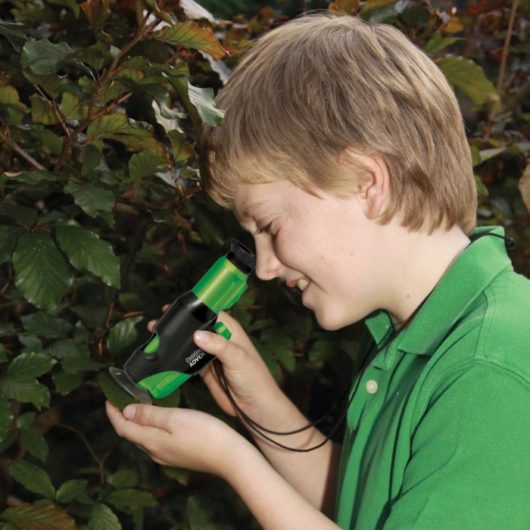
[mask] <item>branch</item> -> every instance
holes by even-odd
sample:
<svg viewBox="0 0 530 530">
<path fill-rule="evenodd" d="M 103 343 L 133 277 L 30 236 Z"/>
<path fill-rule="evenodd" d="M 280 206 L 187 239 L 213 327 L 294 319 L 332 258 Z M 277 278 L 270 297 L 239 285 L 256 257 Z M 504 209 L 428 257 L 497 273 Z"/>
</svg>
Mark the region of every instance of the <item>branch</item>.
<svg viewBox="0 0 530 530">
<path fill-rule="evenodd" d="M 98 466 L 100 473 L 100 478 L 102 485 L 104 483 L 103 470 L 103 460 L 99 459 L 92 447 L 86 438 L 83 433 L 71 426 L 62 423 L 58 423 L 52 426 L 63 428 L 70 431 L 76 434 L 80 438 L 90 454 L 95 461 Z"/>
<path fill-rule="evenodd" d="M 13 140 L 11 138 L 9 134 L 6 134 L 2 131 L 0 131 L 0 139 L 4 142 L 35 168 L 41 170 L 46 169 L 41 163 L 36 160 L 28 153 Z"/>
<path fill-rule="evenodd" d="M 160 19 L 148 25 L 147 22 L 152 13 L 148 10 L 135 35 L 114 58 L 108 69 L 97 83 L 94 93 L 89 103 L 87 117 L 86 121 L 79 125 L 66 139 L 64 143 L 63 149 L 54 167 L 54 173 L 56 174 L 61 170 L 70 154 L 73 140 L 90 125 L 93 121 L 124 101 L 133 93 L 127 93 L 121 96 L 114 102 L 108 105 L 99 111 L 95 112 L 97 100 L 101 92 L 119 69 L 119 63 L 131 48 L 152 32 L 160 22 Z"/>
<path fill-rule="evenodd" d="M 509 47 L 512 35 L 515 18 L 519 0 L 513 0 L 511 12 L 507 31 L 503 48 L 501 57 L 501 61 L 498 80 L 497 83 L 497 91 L 500 95 L 503 89 L 503 85 L 506 67 L 509 54 Z"/>
<path fill-rule="evenodd" d="M 72 133 L 66 124 L 66 118 L 59 107 L 54 99 L 49 99 L 41 88 L 37 84 L 33 83 L 33 86 L 41 96 L 48 104 L 51 108 L 56 118 L 59 122 L 64 131 L 68 138 L 70 138 Z"/>
</svg>

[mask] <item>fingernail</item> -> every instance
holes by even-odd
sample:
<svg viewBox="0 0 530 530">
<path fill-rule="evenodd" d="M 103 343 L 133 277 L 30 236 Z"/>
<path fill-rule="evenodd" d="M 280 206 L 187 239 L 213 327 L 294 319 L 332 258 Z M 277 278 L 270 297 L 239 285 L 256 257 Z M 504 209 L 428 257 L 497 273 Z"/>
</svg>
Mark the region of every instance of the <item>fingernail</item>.
<svg viewBox="0 0 530 530">
<path fill-rule="evenodd" d="M 135 405 L 128 405 L 124 408 L 123 412 L 123 416 L 127 419 L 130 420 L 134 419 L 135 415 L 136 407 Z"/>
<path fill-rule="evenodd" d="M 199 342 L 203 344 L 206 344 L 207 340 L 207 333 L 199 330 L 194 333 L 194 338 L 195 342 Z"/>
</svg>

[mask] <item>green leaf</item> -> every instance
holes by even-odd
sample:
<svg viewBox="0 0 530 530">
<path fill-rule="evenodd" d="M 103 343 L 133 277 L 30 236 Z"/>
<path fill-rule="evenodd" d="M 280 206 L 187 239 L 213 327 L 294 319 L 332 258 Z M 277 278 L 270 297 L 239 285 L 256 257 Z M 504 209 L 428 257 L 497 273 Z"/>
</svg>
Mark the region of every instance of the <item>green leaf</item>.
<svg viewBox="0 0 530 530">
<path fill-rule="evenodd" d="M 16 421 L 16 425 L 18 429 L 28 429 L 35 421 L 36 417 L 36 413 L 32 411 L 32 412 L 25 413 L 19 416 Z"/>
<path fill-rule="evenodd" d="M 186 142 L 186 134 L 182 132 L 175 130 L 171 130 L 166 134 L 169 138 L 171 143 L 173 159 L 174 159 L 176 163 L 183 162 L 187 160 L 193 156 L 194 152 L 193 148 L 187 140 Z"/>
<path fill-rule="evenodd" d="M 211 503 L 209 503 L 207 499 L 198 495 L 194 495 L 187 498 L 186 508 L 187 518 L 192 530 L 198 530 L 208 524 L 213 517 L 213 512 Z"/>
<path fill-rule="evenodd" d="M 73 374 L 85 371 L 97 371 L 105 365 L 88 357 L 78 357 L 76 358 L 66 358 L 62 360 L 61 364 L 65 372 L 69 374 Z"/>
<path fill-rule="evenodd" d="M 11 259 L 11 256 L 15 248 L 17 241 L 18 237 L 21 233 L 14 227 L 7 225 L 0 225 L 0 264 Z"/>
<path fill-rule="evenodd" d="M 34 223 L 37 217 L 37 212 L 33 208 L 29 208 L 21 206 L 13 202 L 5 201 L 0 206 L 0 215 L 6 216 L 11 218 L 15 220 L 19 225 L 26 227 L 31 227 Z"/>
<path fill-rule="evenodd" d="M 149 152 L 134 153 L 128 162 L 129 174 L 132 179 L 140 179 L 144 177 L 149 176 L 158 171 L 167 168 L 168 162 L 165 158 L 157 154 Z"/>
<path fill-rule="evenodd" d="M 67 76 L 59 76 L 55 74 L 47 75 L 37 75 L 27 70 L 23 72 L 25 78 L 29 81 L 38 85 L 43 88 L 48 95 L 57 99 L 66 90 L 70 88 L 69 81 Z"/>
<path fill-rule="evenodd" d="M 9 467 L 11 476 L 28 490 L 32 492 L 43 496 L 52 499 L 55 497 L 55 490 L 49 476 L 46 471 L 39 467 L 23 460 L 19 460 L 11 463 Z"/>
<path fill-rule="evenodd" d="M 15 174 L 6 175 L 10 178 L 14 179 L 18 182 L 26 184 L 32 186 L 41 184 L 44 182 L 48 182 L 55 181 L 56 179 L 55 175 L 49 171 L 44 169 L 44 170 L 23 171 Z"/>
<path fill-rule="evenodd" d="M 8 375 L 23 378 L 35 378 L 43 375 L 51 371 L 56 361 L 47 355 L 39 353 L 23 353 L 14 358 L 10 364 L 8 370 Z"/>
<path fill-rule="evenodd" d="M 128 318 L 121 321 L 112 327 L 106 342 L 107 347 L 110 352 L 114 354 L 120 353 L 131 347 L 138 339 L 138 333 L 136 329 L 136 325 L 143 320 L 143 317 L 139 316 L 136 317 Z"/>
<path fill-rule="evenodd" d="M 199 26 L 196 22 L 188 21 L 167 26 L 158 31 L 154 35 L 155 39 L 175 45 L 195 49 L 211 55 L 214 60 L 219 60 L 225 56 L 226 52 L 214 34 L 211 28 Z"/>
<path fill-rule="evenodd" d="M 110 375 L 108 372 L 104 371 L 99 374 L 99 382 L 101 389 L 107 400 L 121 410 L 128 404 L 137 402 L 136 400 L 118 385 Z"/>
<path fill-rule="evenodd" d="M 45 151 L 53 155 L 59 155 L 62 151 L 64 142 L 63 137 L 60 136 L 51 131 L 50 129 L 38 124 L 33 124 L 30 130 L 31 135 L 40 143 L 40 147 Z"/>
<path fill-rule="evenodd" d="M 290 338 L 288 336 L 278 334 L 277 329 L 267 329 L 261 334 L 262 351 L 274 355 L 288 372 L 292 372 L 295 367 L 295 358 L 293 352 Z"/>
<path fill-rule="evenodd" d="M 190 478 L 191 472 L 187 470 L 166 466 L 162 466 L 162 470 L 165 476 L 176 481 L 180 484 L 186 486 L 188 483 Z"/>
<path fill-rule="evenodd" d="M 188 83 L 188 96 L 191 102 L 197 110 L 201 119 L 205 124 L 213 126 L 221 126 L 223 119 L 223 112 L 219 109 L 215 107 L 213 89 L 209 88 L 200 88 Z"/>
<path fill-rule="evenodd" d="M 157 503 L 152 494 L 146 491 L 133 489 L 122 489 L 111 492 L 109 495 L 107 495 L 105 500 L 117 508 L 122 511 L 132 512 L 157 505 Z"/>
<path fill-rule="evenodd" d="M 86 119 L 88 111 L 88 105 L 83 101 L 77 98 L 73 95 L 67 92 L 64 92 L 62 98 L 60 105 L 61 110 L 66 119 L 71 120 L 81 120 Z"/>
<path fill-rule="evenodd" d="M 40 311 L 20 317 L 26 333 L 41 337 L 52 338 L 61 338 L 66 336 L 72 331 L 73 327 L 69 322 L 44 311 Z"/>
<path fill-rule="evenodd" d="M 324 339 L 318 339 L 313 345 L 308 355 L 309 360 L 314 364 L 321 365 L 334 355 L 338 349 L 336 341 Z"/>
<path fill-rule="evenodd" d="M 0 443 L 4 440 L 10 429 L 10 427 L 14 417 L 11 407 L 8 401 L 4 398 L 0 397 Z"/>
<path fill-rule="evenodd" d="M 83 376 L 82 373 L 66 373 L 62 371 L 60 372 L 55 372 L 52 376 L 57 392 L 62 395 L 66 395 L 68 394 L 80 386 L 83 380 Z"/>
<path fill-rule="evenodd" d="M 40 384 L 38 381 L 14 375 L 9 375 L 0 380 L 0 391 L 4 397 L 18 401 L 20 403 L 32 403 L 39 411 L 44 407 L 49 406 L 50 398 L 50 394 L 48 388 L 44 385 Z"/>
<path fill-rule="evenodd" d="M 10 431 L 8 431 L 3 440 L 0 440 L 0 453 L 3 453 L 9 449 L 13 444 L 17 438 L 16 434 L 14 430 Z"/>
<path fill-rule="evenodd" d="M 76 526 L 75 521 L 64 511 L 60 508 L 52 504 L 22 504 L 24 505 L 6 509 L 2 514 L 2 518 L 14 524 L 20 530 L 75 530 Z"/>
<path fill-rule="evenodd" d="M 20 437 L 22 445 L 28 452 L 29 454 L 38 459 L 42 462 L 46 462 L 48 455 L 49 450 L 47 442 L 45 438 L 41 435 L 37 434 L 34 430 L 29 429 L 27 430 L 20 430 Z"/>
<path fill-rule="evenodd" d="M 56 496 L 57 501 L 63 503 L 70 503 L 80 498 L 86 498 L 87 494 L 88 481 L 80 479 L 72 479 L 74 480 L 69 480 L 63 483 L 57 491 Z"/>
<path fill-rule="evenodd" d="M 117 517 L 109 507 L 103 504 L 96 504 L 92 509 L 89 521 L 88 522 L 88 530 L 122 530 L 122 527 Z"/>
<path fill-rule="evenodd" d="M 22 122 L 24 115 L 30 110 L 20 101 L 18 91 L 13 87 L 9 85 L 5 86 L 0 86 L 0 108 L 3 112 L 7 125 L 18 125 Z"/>
<path fill-rule="evenodd" d="M 72 195 L 77 205 L 83 209 L 86 213 L 92 217 L 101 216 L 107 221 L 113 218 L 109 215 L 113 211 L 115 200 L 114 194 L 109 190 L 93 184 L 85 184 L 71 179 L 64 188 L 65 192 Z"/>
<path fill-rule="evenodd" d="M 491 81 L 487 78 L 483 70 L 479 65 L 468 59 L 460 56 L 447 56 L 435 62 L 442 71 L 452 86 L 456 87 L 471 99 L 475 103 L 479 105 L 498 100 L 498 96 L 495 88 Z"/>
<path fill-rule="evenodd" d="M 49 233 L 25 233 L 19 238 L 12 260 L 16 275 L 16 286 L 27 300 L 38 307 L 44 309 L 51 309 L 57 306 L 62 296 L 69 292 L 71 283 L 70 273 L 66 264 L 51 238 Z"/>
<path fill-rule="evenodd" d="M 508 146 L 503 146 L 501 147 L 482 150 L 479 152 L 480 158 L 480 163 L 482 163 L 503 153 L 508 149 Z"/>
<path fill-rule="evenodd" d="M 430 54 L 434 54 L 443 49 L 451 45 L 456 42 L 463 40 L 462 38 L 454 37 L 442 37 L 441 32 L 436 32 L 430 39 L 426 45 L 425 51 Z"/>
<path fill-rule="evenodd" d="M 362 18 L 370 21 L 390 24 L 395 21 L 397 15 L 394 8 L 395 0 L 366 0 L 359 14 Z"/>
<path fill-rule="evenodd" d="M 45 125 L 53 125 L 58 123 L 58 119 L 49 105 L 44 98 L 37 94 L 33 94 L 30 98 L 31 104 L 31 115 L 33 123 Z"/>
<path fill-rule="evenodd" d="M 46 39 L 35 41 L 27 41 L 22 50 L 21 62 L 24 68 L 28 68 L 37 75 L 47 75 L 56 73 L 62 61 L 72 53 L 73 49 L 65 42 L 55 44 Z"/>
<path fill-rule="evenodd" d="M 57 341 L 50 345 L 46 351 L 47 354 L 60 359 L 73 358 L 86 357 L 90 356 L 88 345 L 83 343 L 78 343 L 73 339 L 66 339 Z"/>
<path fill-rule="evenodd" d="M 86 344 L 79 344 L 71 339 L 66 339 L 53 344 L 47 349 L 47 354 L 51 355 L 60 359 L 63 370 L 68 374 L 77 373 L 83 371 L 95 371 L 100 369 L 104 364 L 94 360 L 90 356 L 90 352 Z"/>
<path fill-rule="evenodd" d="M 138 485 L 138 474 L 136 471 L 129 469 L 121 469 L 111 476 L 108 483 L 112 484 L 116 489 L 132 488 Z"/>
<path fill-rule="evenodd" d="M 24 30 L 24 25 L 19 23 L 11 22 L 4 20 L 0 20 L 0 35 L 6 38 L 14 49 L 18 52 L 20 51 L 21 47 L 28 38 Z"/>
<path fill-rule="evenodd" d="M 120 263 L 119 258 L 115 256 L 111 245 L 107 242 L 100 239 L 97 234 L 81 226 L 72 223 L 58 223 L 56 229 L 56 235 L 59 245 L 68 257 L 72 265 L 79 270 L 88 271 L 100 278 L 108 285 L 112 287 L 120 288 Z"/>
<path fill-rule="evenodd" d="M 133 120 L 129 120 L 125 114 L 117 112 L 100 117 L 89 126 L 87 131 L 88 141 L 93 142 L 101 138 L 111 139 L 122 143 L 131 149 L 141 151 L 145 149 L 153 152 L 163 154 L 163 149 L 159 143 L 153 137 L 152 131 L 140 126 L 134 124 Z"/>
</svg>

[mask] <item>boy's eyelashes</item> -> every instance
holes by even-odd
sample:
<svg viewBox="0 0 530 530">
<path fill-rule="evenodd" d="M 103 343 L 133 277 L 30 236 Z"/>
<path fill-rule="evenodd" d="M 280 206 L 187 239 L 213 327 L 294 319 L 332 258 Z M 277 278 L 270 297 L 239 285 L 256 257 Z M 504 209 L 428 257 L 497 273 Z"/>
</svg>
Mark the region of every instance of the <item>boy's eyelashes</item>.
<svg viewBox="0 0 530 530">
<path fill-rule="evenodd" d="M 273 235 L 271 232 L 272 222 L 271 222 L 266 225 L 262 226 L 261 225 L 257 225 L 255 235 L 263 234 L 266 233 L 272 235 Z"/>
</svg>

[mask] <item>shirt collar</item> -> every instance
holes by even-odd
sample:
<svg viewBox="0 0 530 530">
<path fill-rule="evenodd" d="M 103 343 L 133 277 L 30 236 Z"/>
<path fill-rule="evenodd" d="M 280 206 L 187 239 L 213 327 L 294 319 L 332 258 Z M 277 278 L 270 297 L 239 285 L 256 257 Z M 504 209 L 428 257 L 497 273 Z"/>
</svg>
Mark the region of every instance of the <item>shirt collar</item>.
<svg viewBox="0 0 530 530">
<path fill-rule="evenodd" d="M 441 343 L 456 323 L 466 312 L 477 298 L 499 273 L 507 268 L 512 268 L 510 259 L 507 255 L 504 240 L 499 237 L 481 237 L 489 233 L 504 237 L 504 229 L 500 227 L 481 227 L 475 229 L 471 237 L 472 242 L 457 258 L 425 301 L 411 322 L 397 337 L 396 348 L 401 351 L 414 354 L 431 355 Z M 380 350 L 395 330 L 390 317 L 386 311 L 381 310 L 367 317 L 365 323 Z"/>
</svg>

